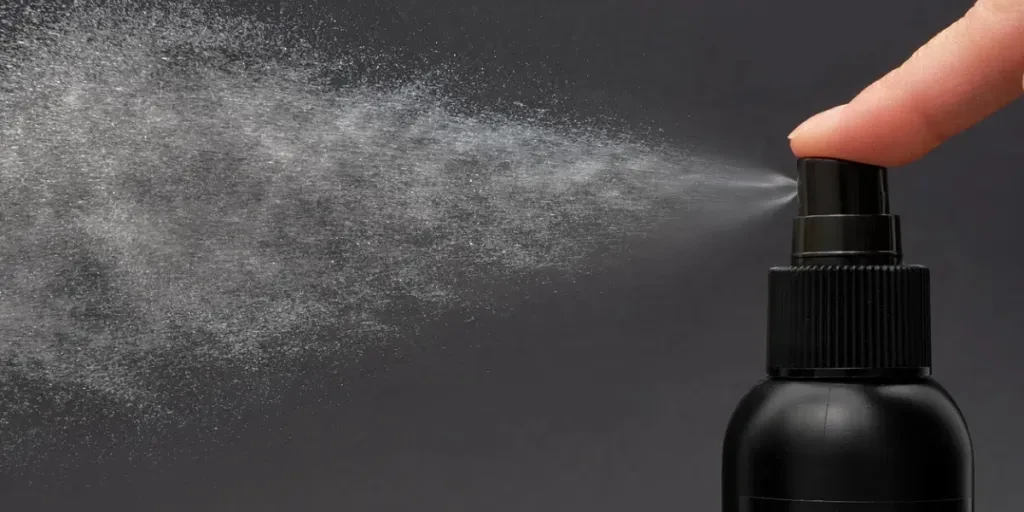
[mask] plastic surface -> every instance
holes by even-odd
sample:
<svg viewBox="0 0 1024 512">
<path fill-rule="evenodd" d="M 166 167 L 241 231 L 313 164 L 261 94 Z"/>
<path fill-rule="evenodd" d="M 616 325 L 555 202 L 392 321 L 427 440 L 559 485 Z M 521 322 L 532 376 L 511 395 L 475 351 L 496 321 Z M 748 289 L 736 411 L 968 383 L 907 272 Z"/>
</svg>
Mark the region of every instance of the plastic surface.
<svg viewBox="0 0 1024 512">
<path fill-rule="evenodd" d="M 797 161 L 798 176 L 799 216 L 836 215 L 873 215 L 890 213 L 887 173 L 885 168 L 872 165 L 834 159 L 816 158 L 802 158 Z"/>
<path fill-rule="evenodd" d="M 769 274 L 768 373 L 773 376 L 805 376 L 836 377 L 856 375 L 886 377 L 927 376 L 931 371 L 931 340 L 929 296 L 929 269 L 919 266 L 883 266 L 782 267 L 772 269 Z"/>
<path fill-rule="evenodd" d="M 827 380 L 769 379 L 754 389 L 741 402 L 732 417 L 725 438 L 723 461 L 723 512 L 972 512 L 973 469 L 971 444 L 965 422 L 950 396 L 936 382 L 926 378 L 901 381 L 878 381 L 869 379 Z"/>
</svg>

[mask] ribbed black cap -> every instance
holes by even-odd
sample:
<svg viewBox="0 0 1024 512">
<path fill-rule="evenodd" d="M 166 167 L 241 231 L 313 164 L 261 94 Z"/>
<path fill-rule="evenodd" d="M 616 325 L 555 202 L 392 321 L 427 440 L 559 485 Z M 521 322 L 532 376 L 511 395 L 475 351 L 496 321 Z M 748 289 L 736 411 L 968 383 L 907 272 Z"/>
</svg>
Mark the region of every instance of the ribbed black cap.
<svg viewBox="0 0 1024 512">
<path fill-rule="evenodd" d="M 890 213 L 886 168 L 832 159 L 807 158 L 799 160 L 799 187 L 800 215 L 794 222 L 792 266 L 771 269 L 769 284 L 768 370 L 770 375 L 798 377 L 873 376 L 929 373 L 931 364 L 929 271 L 925 267 L 903 265 L 899 218 Z"/>
</svg>

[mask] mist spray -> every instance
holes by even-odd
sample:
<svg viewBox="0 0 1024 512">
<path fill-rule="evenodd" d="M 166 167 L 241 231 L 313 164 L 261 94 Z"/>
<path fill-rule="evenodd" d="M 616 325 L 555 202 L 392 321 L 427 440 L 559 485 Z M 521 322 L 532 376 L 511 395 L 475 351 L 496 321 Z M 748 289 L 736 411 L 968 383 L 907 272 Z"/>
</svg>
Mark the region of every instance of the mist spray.
<svg viewBox="0 0 1024 512">
<path fill-rule="evenodd" d="M 725 438 L 723 457 L 723 512 L 972 512 L 973 460 L 970 436 L 960 411 L 947 392 L 931 378 L 929 270 L 922 266 L 903 264 L 899 217 L 890 213 L 886 169 L 847 161 L 811 158 L 798 161 L 799 216 L 794 220 L 792 265 L 770 270 L 767 378 L 744 397 L 731 418 Z"/>
</svg>

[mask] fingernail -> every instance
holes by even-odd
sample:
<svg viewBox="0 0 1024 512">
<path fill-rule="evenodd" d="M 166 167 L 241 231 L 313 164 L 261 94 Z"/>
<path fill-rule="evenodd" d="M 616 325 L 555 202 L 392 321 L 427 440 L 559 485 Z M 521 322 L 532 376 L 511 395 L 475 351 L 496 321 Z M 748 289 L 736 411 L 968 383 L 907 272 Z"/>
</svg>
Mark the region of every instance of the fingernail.
<svg viewBox="0 0 1024 512">
<path fill-rule="evenodd" d="M 794 129 L 788 136 L 789 139 L 792 139 L 811 127 L 822 126 L 832 123 L 837 119 L 840 111 L 847 105 L 843 104 L 824 111 L 814 115 L 806 120 Z"/>
</svg>

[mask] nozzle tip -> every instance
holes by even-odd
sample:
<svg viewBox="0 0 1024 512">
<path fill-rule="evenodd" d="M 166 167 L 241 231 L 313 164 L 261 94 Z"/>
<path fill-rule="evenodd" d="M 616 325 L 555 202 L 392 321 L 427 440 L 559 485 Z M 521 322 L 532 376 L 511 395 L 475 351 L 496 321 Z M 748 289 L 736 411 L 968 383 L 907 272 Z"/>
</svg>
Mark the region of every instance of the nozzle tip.
<svg viewBox="0 0 1024 512">
<path fill-rule="evenodd" d="M 887 169 L 879 166 L 835 159 L 819 158 L 800 158 L 798 162 L 798 195 L 800 216 L 823 215 L 877 215 L 889 213 Z"/>
</svg>

